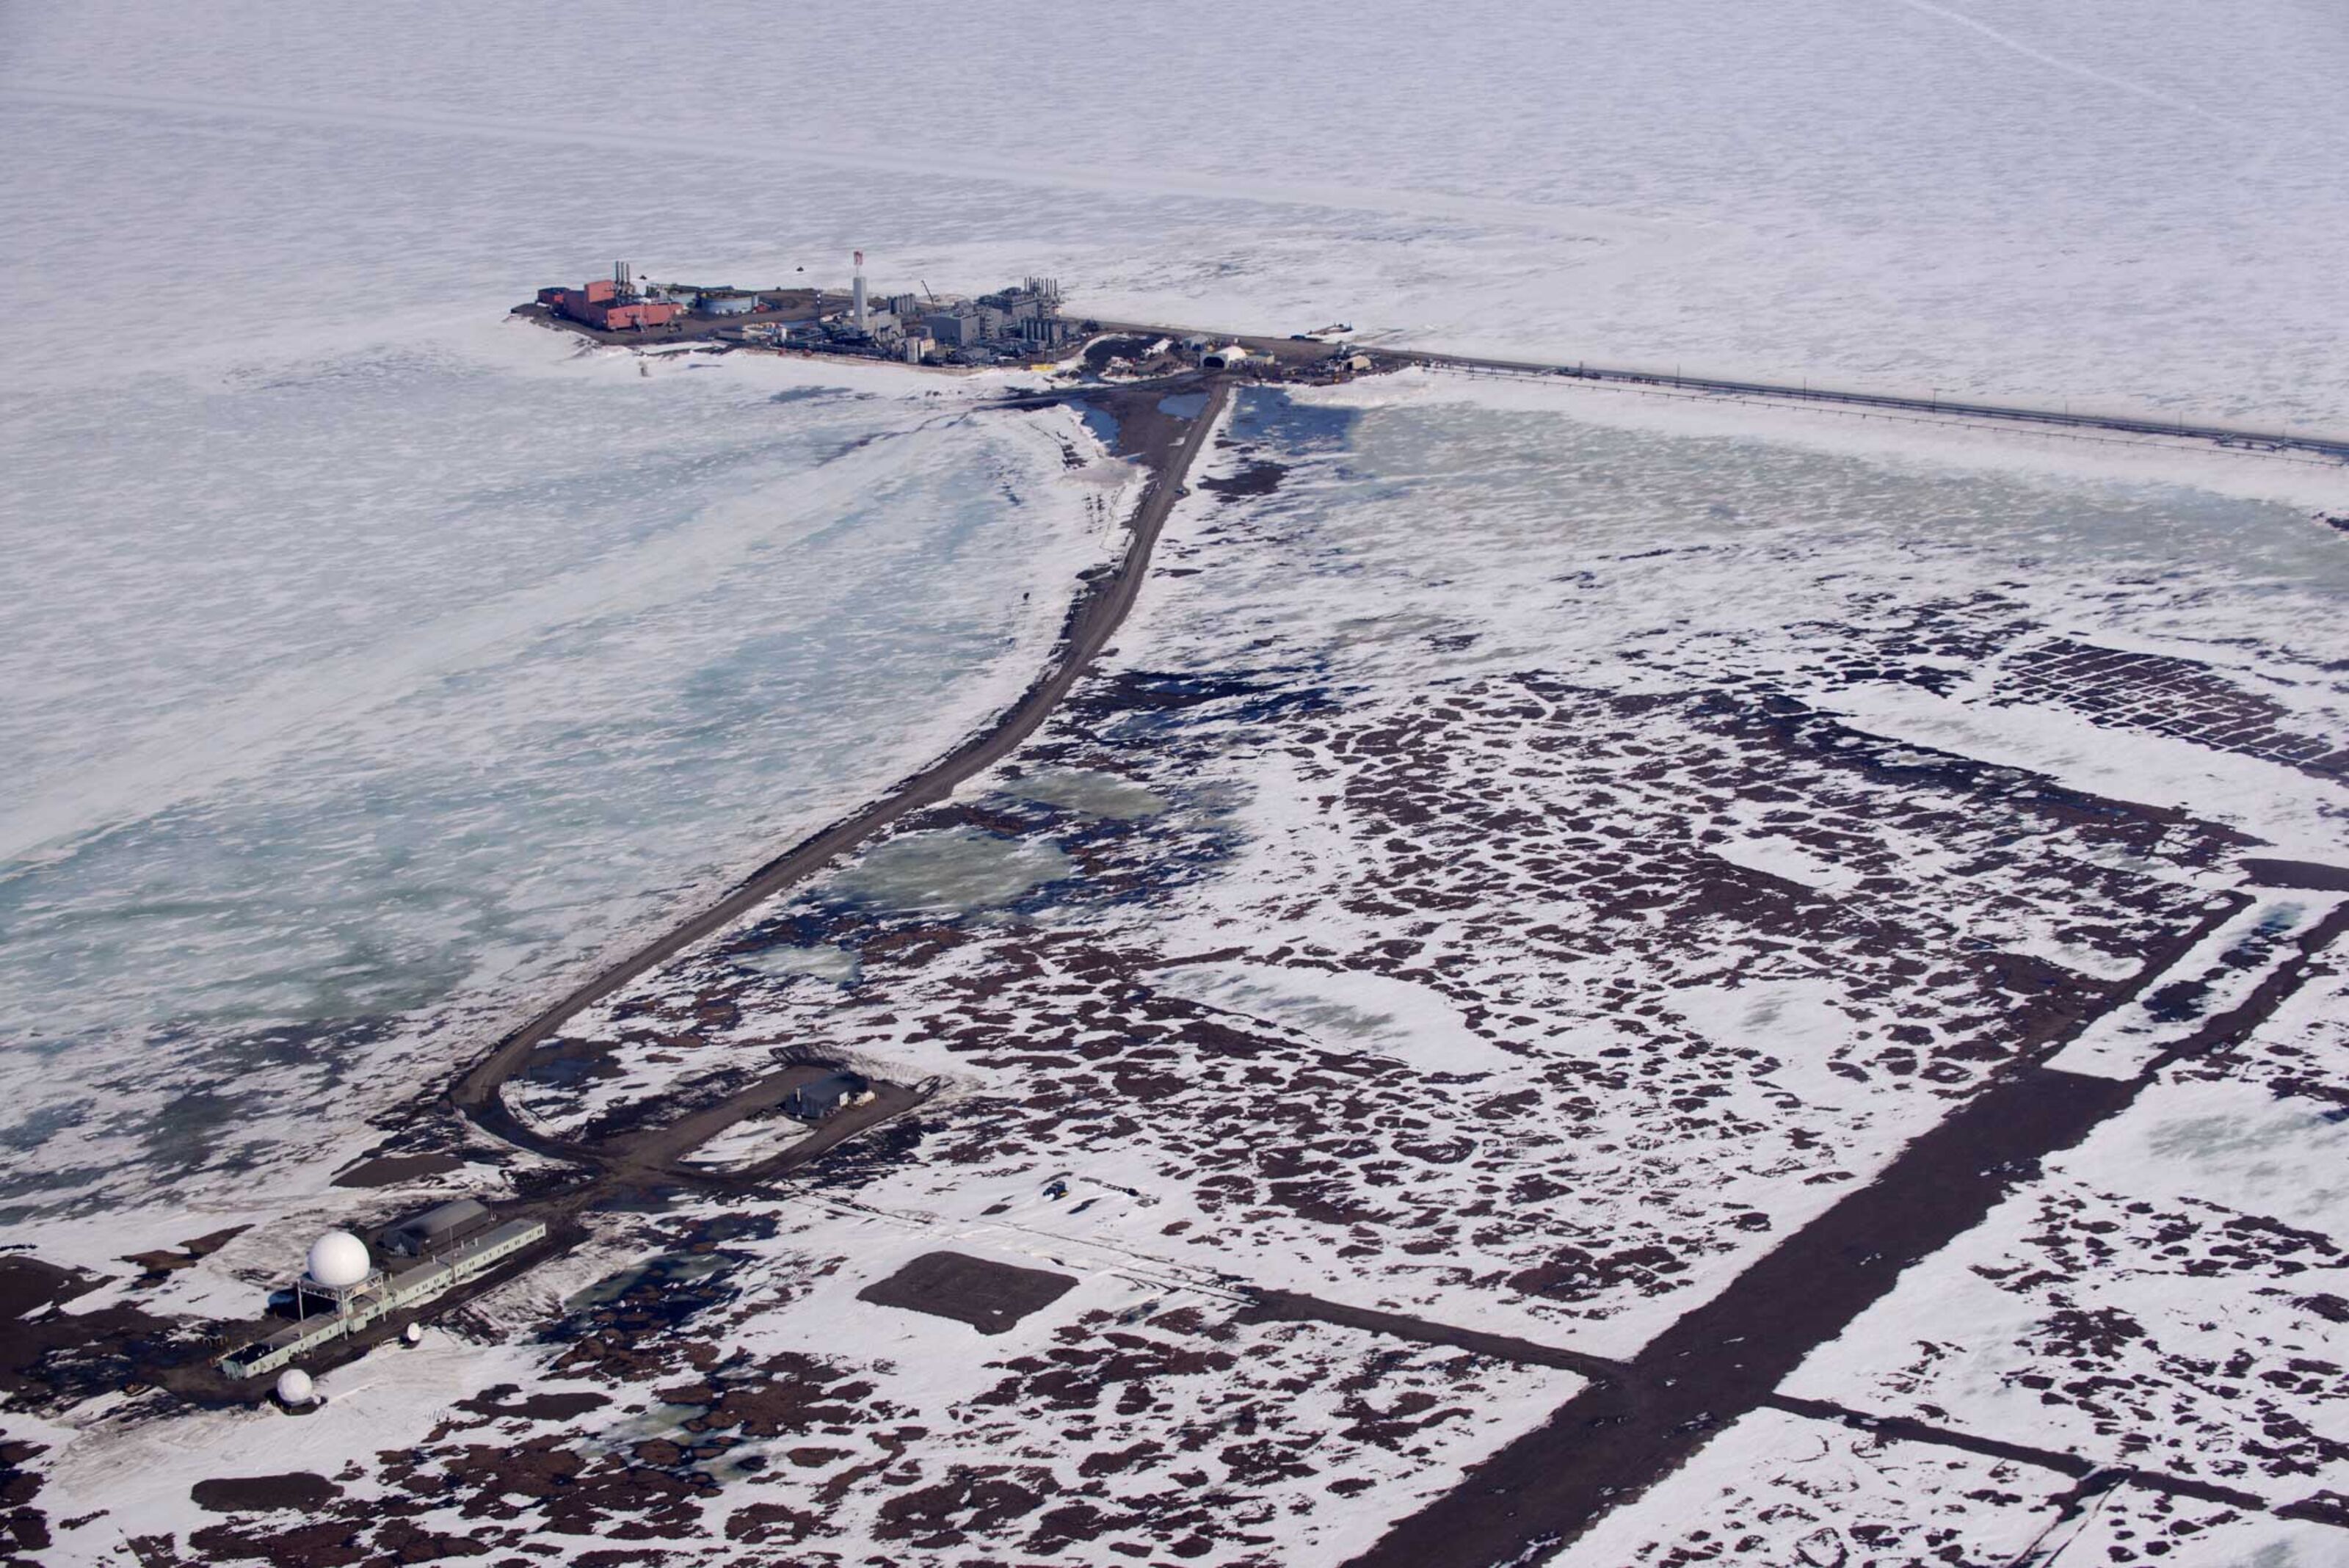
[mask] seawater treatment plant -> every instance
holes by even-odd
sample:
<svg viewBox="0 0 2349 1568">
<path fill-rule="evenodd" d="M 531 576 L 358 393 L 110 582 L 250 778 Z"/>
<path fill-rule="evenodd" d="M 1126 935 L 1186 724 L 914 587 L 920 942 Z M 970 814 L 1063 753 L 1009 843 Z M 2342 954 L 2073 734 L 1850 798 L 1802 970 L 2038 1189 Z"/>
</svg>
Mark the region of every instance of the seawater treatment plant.
<svg viewBox="0 0 2349 1568">
<path fill-rule="evenodd" d="M 616 343 L 703 338 L 750 346 L 957 366 L 1031 361 L 1057 355 L 1082 338 L 1091 327 L 1061 317 L 1062 290 L 1057 278 L 1032 276 L 977 298 L 921 289 L 876 297 L 868 290 L 863 251 L 856 251 L 847 295 L 815 287 L 740 288 L 730 285 L 657 283 L 616 261 L 608 278 L 539 289 L 534 302 L 514 307 L 516 312 Z"/>
<path fill-rule="evenodd" d="M 310 1247 L 305 1272 L 287 1292 L 295 1321 L 222 1355 L 217 1365 L 231 1376 L 246 1379 L 275 1371 L 329 1342 L 358 1334 L 396 1314 L 420 1306 L 478 1277 L 547 1236 L 547 1225 L 534 1219 L 497 1221 L 488 1210 L 471 1200 L 458 1200 L 413 1218 L 386 1231 L 386 1252 L 405 1262 L 395 1272 L 378 1266 L 367 1243 L 347 1231 L 329 1231 Z"/>
</svg>

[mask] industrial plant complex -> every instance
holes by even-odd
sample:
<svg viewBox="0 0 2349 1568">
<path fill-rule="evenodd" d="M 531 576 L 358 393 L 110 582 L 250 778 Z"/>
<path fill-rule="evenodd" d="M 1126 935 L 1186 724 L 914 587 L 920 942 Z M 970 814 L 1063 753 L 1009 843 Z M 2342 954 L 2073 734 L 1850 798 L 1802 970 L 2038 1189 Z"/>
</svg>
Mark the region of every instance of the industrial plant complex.
<svg viewBox="0 0 2349 1568">
<path fill-rule="evenodd" d="M 615 265 L 611 277 L 539 290 L 534 306 L 520 307 L 549 322 L 622 339 L 703 337 L 763 347 L 804 349 L 920 363 L 978 366 L 1056 354 L 1081 336 L 1081 327 L 1061 317 L 1062 294 L 1058 280 L 1040 276 L 976 297 L 921 290 L 874 296 L 868 288 L 862 252 L 856 252 L 852 286 L 845 296 L 818 289 L 753 289 L 636 279 L 625 261 Z"/>
</svg>

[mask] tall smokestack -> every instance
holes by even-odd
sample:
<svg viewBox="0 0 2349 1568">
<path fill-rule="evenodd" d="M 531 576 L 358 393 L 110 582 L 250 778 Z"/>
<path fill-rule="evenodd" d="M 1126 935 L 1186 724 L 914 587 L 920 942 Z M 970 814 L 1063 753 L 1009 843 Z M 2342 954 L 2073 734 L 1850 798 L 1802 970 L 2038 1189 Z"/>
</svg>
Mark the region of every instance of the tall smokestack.
<svg viewBox="0 0 2349 1568">
<path fill-rule="evenodd" d="M 860 331 L 865 330 L 867 324 L 867 300 L 863 253 L 859 249 L 854 253 L 854 268 L 852 291 L 852 318 L 854 327 Z"/>
</svg>

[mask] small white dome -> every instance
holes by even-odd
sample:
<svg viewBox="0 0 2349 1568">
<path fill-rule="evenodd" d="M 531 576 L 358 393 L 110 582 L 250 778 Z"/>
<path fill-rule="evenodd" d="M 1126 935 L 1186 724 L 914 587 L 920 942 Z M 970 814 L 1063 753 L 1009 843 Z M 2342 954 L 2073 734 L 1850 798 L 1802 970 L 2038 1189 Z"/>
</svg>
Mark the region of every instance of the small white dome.
<svg viewBox="0 0 2349 1568">
<path fill-rule="evenodd" d="M 308 1373 L 297 1367 L 289 1367 L 281 1374 L 275 1384 L 275 1394 L 280 1402 L 291 1407 L 310 1403 L 314 1394 L 314 1381 Z"/>
<path fill-rule="evenodd" d="M 360 1283 L 373 1269 L 366 1245 L 347 1231 L 332 1231 L 320 1237 L 310 1248 L 307 1258 L 308 1278 L 324 1287 L 343 1288 Z"/>
<path fill-rule="evenodd" d="M 423 1339 L 423 1332 L 420 1324 L 410 1322 L 403 1331 L 402 1337 L 405 1344 L 411 1347 L 420 1345 Z"/>
</svg>

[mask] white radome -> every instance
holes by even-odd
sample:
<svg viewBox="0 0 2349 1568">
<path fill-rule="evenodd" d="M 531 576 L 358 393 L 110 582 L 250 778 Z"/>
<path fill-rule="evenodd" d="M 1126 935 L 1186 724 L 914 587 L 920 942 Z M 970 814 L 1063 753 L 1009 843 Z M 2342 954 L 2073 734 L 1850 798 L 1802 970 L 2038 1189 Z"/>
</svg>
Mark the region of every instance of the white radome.
<svg viewBox="0 0 2349 1568">
<path fill-rule="evenodd" d="M 342 1289 L 361 1282 L 373 1270 L 366 1245 L 348 1232 L 334 1230 L 320 1237 L 312 1246 L 307 1256 L 308 1277 L 321 1286 Z"/>
<path fill-rule="evenodd" d="M 289 1367 L 282 1373 L 275 1384 L 275 1394 L 280 1403 L 291 1407 L 305 1405 L 311 1401 L 314 1392 L 314 1381 L 308 1373 L 297 1367 Z"/>
</svg>

